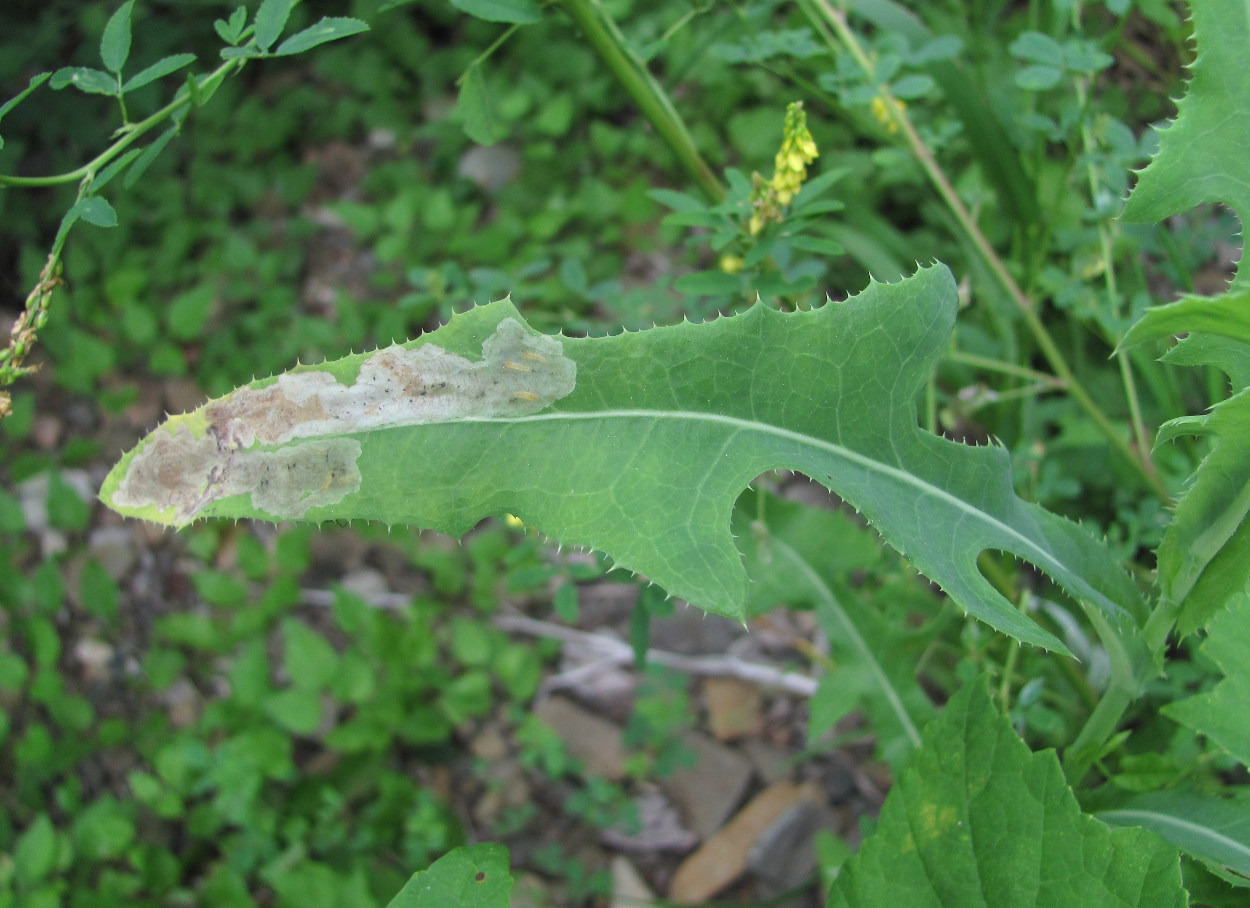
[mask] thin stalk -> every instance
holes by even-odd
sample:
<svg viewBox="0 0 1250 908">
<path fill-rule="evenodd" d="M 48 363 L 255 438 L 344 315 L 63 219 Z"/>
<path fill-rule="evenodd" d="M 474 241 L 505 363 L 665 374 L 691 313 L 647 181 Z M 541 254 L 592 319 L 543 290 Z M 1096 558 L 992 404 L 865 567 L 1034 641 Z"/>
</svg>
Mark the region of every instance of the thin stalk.
<svg viewBox="0 0 1250 908">
<path fill-rule="evenodd" d="M 952 362 L 970 366 L 986 371 L 992 371 L 1030 380 L 1054 389 L 1062 389 L 1067 388 L 1061 381 L 1052 375 L 1012 363 L 955 350 L 948 353 L 946 359 Z"/>
<path fill-rule="evenodd" d="M 1153 463 L 1145 454 L 1151 449 L 1147 436 L 1130 360 L 1126 354 L 1116 357 L 1130 413 L 1130 421 L 1138 451 L 1142 452 L 1144 462 L 1153 475 L 1158 476 Z M 1119 295 L 1116 275 L 1113 265 L 1110 232 L 1105 222 L 1100 222 L 1098 227 L 1100 248 L 1103 264 L 1104 282 L 1111 311 L 1118 314 L 1119 307 Z M 1088 125 L 1088 119 L 1082 117 L 1081 139 L 1086 155 L 1086 172 L 1090 201 L 1096 200 L 1098 189 L 1097 175 L 1092 158 L 1094 141 Z M 1087 104 L 1085 81 L 1077 80 L 1075 86 L 1079 106 L 1083 111 Z"/>
<path fill-rule="evenodd" d="M 700 154 L 686 126 L 662 87 L 655 79 L 642 61 L 630 50 L 622 33 L 598 0 L 558 0 L 559 4 L 575 21 L 589 42 L 676 156 L 681 164 L 712 202 L 719 202 L 726 196 L 726 189 Z"/>
<path fill-rule="evenodd" d="M 886 107 L 911 151 L 956 219 L 975 250 L 1003 289 L 1014 302 L 1034 339 L 1059 381 L 1063 382 L 1069 394 L 1094 422 L 1113 447 L 1126 459 L 1152 491 L 1164 502 L 1171 500 L 1169 494 L 1144 452 L 1135 450 L 1120 434 L 1114 425 L 1079 381 L 1033 305 L 1020 288 L 986 238 L 898 102 L 886 88 L 880 89 Z M 875 68 L 847 23 L 844 13 L 834 8 L 829 0 L 810 0 L 837 35 L 840 42 L 867 74 L 873 74 Z"/>
<path fill-rule="evenodd" d="M 138 139 L 165 120 L 192 103 L 190 93 L 184 89 L 169 103 L 154 113 L 140 121 L 125 127 L 124 135 L 93 159 L 73 171 L 42 177 L 23 177 L 0 174 L 0 186 L 35 187 L 58 185 L 79 181 L 94 175 L 124 151 Z M 216 81 L 224 79 L 231 71 L 240 69 L 245 62 L 242 58 L 225 62 L 201 82 L 199 87 L 206 90 Z"/>
</svg>

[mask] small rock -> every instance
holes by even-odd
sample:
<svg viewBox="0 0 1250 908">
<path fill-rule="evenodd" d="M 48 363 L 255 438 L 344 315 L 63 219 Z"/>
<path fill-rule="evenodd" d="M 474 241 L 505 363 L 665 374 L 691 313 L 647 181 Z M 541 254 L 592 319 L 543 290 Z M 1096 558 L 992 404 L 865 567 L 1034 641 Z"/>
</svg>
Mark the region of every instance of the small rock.
<svg viewBox="0 0 1250 908">
<path fill-rule="evenodd" d="M 508 749 L 506 741 L 497 726 L 490 725 L 479 732 L 470 743 L 470 750 L 477 758 L 490 762 L 495 762 L 501 760 L 507 755 Z"/>
<path fill-rule="evenodd" d="M 722 741 L 728 741 L 755 734 L 761 730 L 763 723 L 761 712 L 761 694 L 757 686 L 735 678 L 707 678 L 703 684 L 703 697 L 708 713 L 709 728 L 714 736 Z"/>
<path fill-rule="evenodd" d="M 458 174 L 467 178 L 489 193 L 495 192 L 514 180 L 520 171 L 520 159 L 518 153 L 507 145 L 497 144 L 490 146 L 475 146 L 467 150 L 461 158 L 458 168 Z"/>
<path fill-rule="evenodd" d="M 353 571 L 342 579 L 341 584 L 343 589 L 367 601 L 382 597 L 389 592 L 388 582 L 384 574 L 372 568 L 360 568 Z"/>
<path fill-rule="evenodd" d="M 108 680 L 112 673 L 111 668 L 113 663 L 115 650 L 112 646 L 101 641 L 89 638 L 82 638 L 74 645 L 74 655 L 81 667 L 83 680 L 87 682 L 98 682 Z"/>
<path fill-rule="evenodd" d="M 656 897 L 638 872 L 625 856 L 617 855 L 611 861 L 612 896 L 609 908 L 631 908 L 652 903 Z"/>
<path fill-rule="evenodd" d="M 677 809 L 660 791 L 652 790 L 642 793 L 633 800 L 637 810 L 640 829 L 636 832 L 610 828 L 603 831 L 600 838 L 603 844 L 612 848 L 651 852 L 664 851 L 687 852 L 699 842 L 698 836 L 683 825 Z"/>
<path fill-rule="evenodd" d="M 670 884 L 669 897 L 678 902 L 698 902 L 707 900 L 740 877 L 747 868 L 749 855 L 760 840 L 784 814 L 803 802 L 821 803 L 819 787 L 809 783 L 800 786 L 784 780 L 770 786 L 754 798 L 722 829 L 709 839 L 679 866 Z"/>
<path fill-rule="evenodd" d="M 120 580 L 132 569 L 138 558 L 138 544 L 129 526 L 105 526 L 93 529 L 88 536 L 88 552 L 114 580 Z"/>
<path fill-rule="evenodd" d="M 624 776 L 623 765 L 625 757 L 620 728 L 579 706 L 567 698 L 552 696 L 540 702 L 533 711 L 538 718 L 552 728 L 564 743 L 569 753 L 584 763 L 589 773 L 613 780 L 619 780 Z"/>
<path fill-rule="evenodd" d="M 817 831 L 823 828 L 837 834 L 839 828 L 838 817 L 828 806 L 815 800 L 802 800 L 783 812 L 759 837 L 749 852 L 747 865 L 760 881 L 763 895 L 773 895 L 790 890 L 800 885 L 815 872 L 817 863 L 814 840 Z"/>
<path fill-rule="evenodd" d="M 63 424 L 59 417 L 53 415 L 43 414 L 35 417 L 32 423 L 30 435 L 31 439 L 37 448 L 42 451 L 50 451 L 55 449 L 59 443 L 62 435 Z"/>
<path fill-rule="evenodd" d="M 692 829 L 701 839 L 705 839 L 717 830 L 731 814 L 745 792 L 751 777 L 751 764 L 738 753 L 703 734 L 691 732 L 682 736 L 682 742 L 696 752 L 696 760 L 693 766 L 674 771 L 664 783 L 665 788 L 682 809 Z"/>
<path fill-rule="evenodd" d="M 750 760 L 760 778 L 767 784 L 779 781 L 787 777 L 790 772 L 790 752 L 757 738 L 749 738 L 738 745 Z"/>
</svg>

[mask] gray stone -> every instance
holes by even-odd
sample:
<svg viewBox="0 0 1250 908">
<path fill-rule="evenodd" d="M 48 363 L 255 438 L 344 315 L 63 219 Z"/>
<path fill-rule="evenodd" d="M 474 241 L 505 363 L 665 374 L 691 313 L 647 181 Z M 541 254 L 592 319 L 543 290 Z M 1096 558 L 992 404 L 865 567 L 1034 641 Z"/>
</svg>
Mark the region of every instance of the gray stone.
<svg viewBox="0 0 1250 908">
<path fill-rule="evenodd" d="M 682 742 L 696 753 L 696 761 L 693 766 L 677 770 L 664 783 L 665 788 L 682 809 L 692 829 L 701 839 L 705 839 L 717 830 L 732 813 L 744 794 L 751 778 L 752 770 L 750 762 L 737 752 L 700 733 L 689 732 L 681 736 Z"/>
</svg>

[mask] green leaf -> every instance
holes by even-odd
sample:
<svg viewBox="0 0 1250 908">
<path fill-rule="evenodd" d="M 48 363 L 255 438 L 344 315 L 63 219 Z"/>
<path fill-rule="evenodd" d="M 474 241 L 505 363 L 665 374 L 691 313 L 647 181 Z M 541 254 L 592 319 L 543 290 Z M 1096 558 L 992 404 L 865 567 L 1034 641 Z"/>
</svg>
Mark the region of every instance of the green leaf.
<svg viewBox="0 0 1250 908">
<path fill-rule="evenodd" d="M 1116 826 L 1141 826 L 1155 831 L 1190 855 L 1250 878 L 1250 804 L 1243 791 L 1240 799 L 1219 798 L 1197 792 L 1175 791 L 1160 791 L 1136 796 L 1112 808 L 1094 813 L 1100 820 Z"/>
<path fill-rule="evenodd" d="M 47 814 L 40 813 L 35 819 L 22 833 L 18 839 L 13 855 L 14 871 L 19 886 L 29 888 L 41 881 L 52 871 L 59 851 L 57 832 Z"/>
<path fill-rule="evenodd" d="M 292 683 L 298 688 L 317 689 L 330 684 L 338 670 L 339 655 L 326 639 L 303 623 L 294 619 L 283 620 L 282 629 L 285 646 L 284 665 Z"/>
<path fill-rule="evenodd" d="M 507 128 L 496 108 L 495 100 L 487 84 L 482 65 L 474 63 L 466 72 L 461 83 L 458 101 L 458 108 L 465 132 L 471 140 L 480 145 L 492 145 L 506 137 Z"/>
<path fill-rule="evenodd" d="M 282 42 L 274 53 L 278 56 L 298 54 L 320 45 L 369 30 L 368 24 L 361 20 L 347 17 L 324 17 L 319 22 L 291 36 Z"/>
<path fill-rule="evenodd" d="M 263 0 L 256 12 L 254 38 L 257 46 L 262 52 L 267 52 L 280 35 L 288 20 L 293 6 L 292 0 Z"/>
<path fill-rule="evenodd" d="M 201 516 L 327 519 L 364 518 L 464 534 L 486 516 L 510 513 L 551 538 L 604 551 L 618 564 L 707 609 L 740 619 L 746 612 L 747 577 L 729 528 L 733 503 L 755 476 L 777 468 L 804 472 L 862 511 L 882 536 L 972 615 L 1019 639 L 1065 653 L 1063 645 L 1000 595 L 977 570 L 977 554 L 987 548 L 1009 552 L 1037 565 L 1081 603 L 1134 665 L 1145 658 L 1134 628 L 1146 612 L 1133 584 L 1102 545 L 1082 529 L 1014 496 L 1006 449 L 963 445 L 926 433 L 917 426 L 915 399 L 949 342 L 957 306 L 956 283 L 944 267 L 931 267 L 896 285 L 875 284 L 848 302 L 788 314 L 759 305 L 736 317 L 599 338 L 552 338 L 532 333 L 509 300 L 476 308 L 416 341 L 263 380 L 163 424 L 122 459 L 103 484 L 102 500 L 125 514 L 179 527 Z"/>
<path fill-rule="evenodd" d="M 451 0 L 453 6 L 465 13 L 483 20 L 516 24 L 532 24 L 541 20 L 541 6 L 534 0 Z"/>
<path fill-rule="evenodd" d="M 512 885 L 506 848 L 496 843 L 483 843 L 454 849 L 436 861 L 426 870 L 415 873 L 399 893 L 388 904 L 387 908 L 509 908 Z"/>
<path fill-rule="evenodd" d="M 885 801 L 876 831 L 843 868 L 829 897 L 828 908 L 891 906 L 920 908 L 968 905 L 1107 908 L 1187 906 L 1176 849 L 1146 829 L 1111 828 L 1080 811 L 1053 752 L 1032 754 L 991 702 L 982 680 L 965 686 L 924 731 L 922 746 Z"/>
<path fill-rule="evenodd" d="M 265 712 L 282 728 L 295 735 L 310 735 L 319 727 L 321 720 L 321 697 L 317 691 L 298 688 L 289 688 L 267 696 L 264 703 Z"/>
<path fill-rule="evenodd" d="M 75 207 L 81 206 L 79 213 L 81 219 L 94 225 L 107 228 L 117 226 L 118 218 L 115 210 L 107 200 L 99 196 L 91 196 L 80 201 Z"/>
<path fill-rule="evenodd" d="M 191 53 L 182 53 L 165 57 L 142 70 L 127 80 L 122 87 L 122 92 L 128 92 L 158 80 L 188 65 L 196 60 L 196 55 Z"/>
<path fill-rule="evenodd" d="M 146 147 L 142 151 L 123 179 L 123 187 L 128 189 L 132 187 L 141 177 L 178 132 L 178 126 L 171 126 L 162 133 Z"/>
<path fill-rule="evenodd" d="M 50 85 L 56 91 L 71 85 L 84 93 L 89 93 L 116 96 L 119 90 L 117 78 L 105 72 L 87 67 L 65 67 L 52 74 Z"/>
<path fill-rule="evenodd" d="M 920 730 L 936 713 L 913 673 L 917 661 L 906 656 L 923 650 L 933 631 L 920 635 L 889 622 L 847 587 L 843 579 L 882 563 L 881 549 L 873 537 L 842 513 L 799 504 L 761 493 L 748 493 L 740 499 L 733 515 L 733 532 L 739 542 L 750 581 L 749 611 L 753 615 L 769 611 L 779 603 L 814 606 L 822 630 L 831 643 L 833 668 L 825 675 L 812 701 L 811 738 L 817 738 L 854 707 L 864 707 L 876 735 L 878 751 L 898 772 L 921 742 Z"/>
<path fill-rule="evenodd" d="M 135 0 L 126 0 L 108 21 L 102 35 L 100 49 L 101 59 L 106 69 L 119 75 L 128 58 L 131 46 L 131 16 Z"/>
<path fill-rule="evenodd" d="M 1211 690 L 1166 705 L 1160 710 L 1164 715 L 1206 736 L 1246 766 L 1250 766 L 1250 724 L 1246 720 L 1246 704 L 1250 702 L 1250 665 L 1245 657 L 1250 650 L 1250 592 L 1243 592 L 1233 598 L 1227 609 L 1210 622 L 1207 639 L 1202 646 L 1202 653 L 1216 663 L 1224 673 L 1224 678 Z"/>
<path fill-rule="evenodd" d="M 1065 55 L 1063 46 L 1045 33 L 1034 31 L 1026 31 L 1011 43 L 1009 50 L 1014 57 L 1036 63 L 1045 64 L 1059 68 L 1063 68 Z"/>
<path fill-rule="evenodd" d="M 93 193 L 97 193 L 113 179 L 119 172 L 125 168 L 141 153 L 141 149 L 129 149 L 104 168 L 91 182 L 90 188 Z"/>
<path fill-rule="evenodd" d="M 675 289 L 684 294 L 695 296 L 713 296 L 733 294 L 742 291 L 743 281 L 741 277 L 718 269 L 711 269 L 682 275 L 674 283 Z"/>
<path fill-rule="evenodd" d="M 1188 296 L 1177 302 L 1151 309 L 1124 335 L 1117 352 L 1148 341 L 1189 333 L 1184 346 L 1175 349 L 1183 355 L 1166 357 L 1171 361 L 1195 363 L 1203 359 L 1222 365 L 1241 391 L 1203 414 L 1174 420 L 1160 428 L 1158 444 L 1182 434 L 1209 435 L 1215 442 L 1179 502 L 1158 550 L 1158 583 L 1164 600 L 1178 607 L 1178 629 L 1183 635 L 1198 630 L 1244 587 L 1250 566 L 1250 462 L 1243 453 L 1250 448 L 1250 389 L 1245 389 L 1246 363 L 1250 358 L 1250 291 L 1233 291 L 1215 299 Z"/>
<path fill-rule="evenodd" d="M 1250 45 L 1250 22 L 1243 0 L 1204 0 L 1190 4 L 1194 38 L 1198 49 L 1186 95 L 1179 101 L 1177 118 L 1159 131 L 1159 150 L 1139 176 L 1122 216 L 1131 221 L 1156 222 L 1204 203 L 1221 202 L 1234 209 L 1244 223 L 1250 216 L 1250 185 L 1245 178 L 1244 149 L 1250 146 L 1250 69 L 1247 65 L 1247 49 Z M 1239 267 L 1234 289 L 1245 288 L 1244 270 Z"/>
<path fill-rule="evenodd" d="M 231 15 L 228 21 L 219 19 L 214 21 L 214 28 L 220 38 L 227 44 L 234 45 L 239 41 L 247 21 L 247 10 L 245 6 L 239 6 Z"/>
</svg>

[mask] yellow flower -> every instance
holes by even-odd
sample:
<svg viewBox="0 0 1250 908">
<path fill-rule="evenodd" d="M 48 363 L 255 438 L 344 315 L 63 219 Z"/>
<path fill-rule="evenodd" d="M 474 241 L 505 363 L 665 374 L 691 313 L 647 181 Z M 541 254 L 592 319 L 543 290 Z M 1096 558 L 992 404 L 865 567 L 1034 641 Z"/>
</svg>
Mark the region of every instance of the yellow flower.
<svg viewBox="0 0 1250 908">
<path fill-rule="evenodd" d="M 756 173 L 753 179 L 754 186 L 750 199 L 752 214 L 747 224 L 750 235 L 757 235 L 768 221 L 782 222 L 784 216 L 782 209 L 789 205 L 807 177 L 807 167 L 818 155 L 818 149 L 807 127 L 802 102 L 793 102 L 787 107 L 781 147 L 775 157 L 774 176 L 767 183 Z"/>
<path fill-rule="evenodd" d="M 901 100 L 892 98 L 888 101 L 883 95 L 877 95 L 872 100 L 870 104 L 871 113 L 888 132 L 892 134 L 898 132 L 899 127 L 895 118 L 895 113 L 900 113 L 906 108 L 906 104 Z"/>
<path fill-rule="evenodd" d="M 720 259 L 719 265 L 721 270 L 728 274 L 736 274 L 740 272 L 745 265 L 744 259 L 738 256 L 727 254 Z"/>
</svg>

